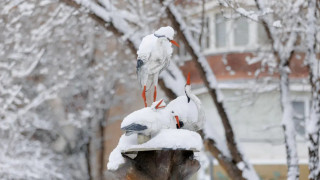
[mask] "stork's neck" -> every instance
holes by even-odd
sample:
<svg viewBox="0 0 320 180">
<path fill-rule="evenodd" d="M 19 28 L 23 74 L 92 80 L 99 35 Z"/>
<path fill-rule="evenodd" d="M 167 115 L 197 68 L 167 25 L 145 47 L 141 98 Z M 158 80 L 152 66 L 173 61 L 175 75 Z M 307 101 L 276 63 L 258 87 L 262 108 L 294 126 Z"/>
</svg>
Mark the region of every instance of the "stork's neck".
<svg viewBox="0 0 320 180">
<path fill-rule="evenodd" d="M 201 102 L 199 98 L 193 94 L 191 90 L 191 86 L 190 85 L 186 85 L 185 88 L 185 92 L 188 97 L 196 104 L 197 108 L 200 108 L 201 104 Z"/>
</svg>

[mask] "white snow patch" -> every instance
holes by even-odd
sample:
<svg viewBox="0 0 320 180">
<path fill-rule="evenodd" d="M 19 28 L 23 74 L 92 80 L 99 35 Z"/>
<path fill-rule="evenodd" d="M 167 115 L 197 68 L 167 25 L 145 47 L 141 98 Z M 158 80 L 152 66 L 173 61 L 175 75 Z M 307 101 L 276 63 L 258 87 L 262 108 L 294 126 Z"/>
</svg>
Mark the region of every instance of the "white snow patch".
<svg viewBox="0 0 320 180">
<path fill-rule="evenodd" d="M 200 151 L 202 147 L 202 140 L 199 134 L 193 131 L 182 129 L 162 129 L 157 135 L 147 142 L 146 143 L 133 145 L 128 148 L 141 148 L 139 149 L 148 148 L 154 148 L 158 149 L 162 148 L 167 149 L 182 149 L 189 150 L 194 149 L 198 151 Z M 125 151 L 126 149 L 122 150 Z"/>
<path fill-rule="evenodd" d="M 237 162 L 237 166 L 240 170 L 244 170 L 245 166 L 245 163 L 243 162 L 239 162 L 238 164 Z"/>
<path fill-rule="evenodd" d="M 276 27 L 280 28 L 281 27 L 282 27 L 281 21 L 280 20 L 276 20 L 278 21 L 273 22 L 273 26 Z"/>
<path fill-rule="evenodd" d="M 120 167 L 119 166 L 125 163 L 125 159 L 124 158 L 121 154 L 121 151 L 128 148 L 128 146 L 129 146 L 136 143 L 137 141 L 137 136 L 138 135 L 134 134 L 129 136 L 122 135 L 116 148 L 111 152 L 109 157 L 109 161 L 107 165 L 108 170 L 116 170 Z"/>
<path fill-rule="evenodd" d="M 248 11 L 243 8 L 237 8 L 236 11 L 242 15 L 247 17 L 252 20 L 257 21 L 258 21 L 258 15 L 253 11 Z"/>
<path fill-rule="evenodd" d="M 172 40 L 174 35 L 174 31 L 172 27 L 168 26 L 166 27 L 162 27 L 160 28 L 156 31 L 155 32 L 156 35 L 164 35 L 168 38 Z"/>
<path fill-rule="evenodd" d="M 125 160 L 121 153 L 131 149 L 170 149 L 175 150 L 179 149 L 190 150 L 195 150 L 200 151 L 203 146 L 201 136 L 197 133 L 192 131 L 181 129 L 162 129 L 158 134 L 151 139 L 145 143 L 141 144 L 137 144 L 137 135 L 135 134 L 128 136 L 122 135 L 116 148 L 111 152 L 107 166 L 108 170 L 117 170 L 121 165 L 125 163 Z"/>
</svg>

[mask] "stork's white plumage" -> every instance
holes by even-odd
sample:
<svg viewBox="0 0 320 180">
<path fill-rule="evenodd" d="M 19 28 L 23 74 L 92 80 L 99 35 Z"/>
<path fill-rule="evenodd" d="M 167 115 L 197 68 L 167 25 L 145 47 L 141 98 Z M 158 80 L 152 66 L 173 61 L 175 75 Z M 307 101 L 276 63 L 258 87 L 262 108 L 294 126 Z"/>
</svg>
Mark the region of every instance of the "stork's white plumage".
<svg viewBox="0 0 320 180">
<path fill-rule="evenodd" d="M 162 129 L 169 129 L 180 128 L 189 130 L 196 131 L 202 128 L 204 123 L 205 118 L 203 109 L 200 100 L 192 93 L 190 83 L 190 76 L 189 74 L 187 83 L 185 87 L 186 96 L 180 96 L 173 100 L 166 106 L 162 100 L 154 103 L 151 107 L 147 107 L 134 112 L 127 116 L 123 121 L 121 125 L 121 129 L 125 131 L 127 135 L 134 133 L 141 134 L 147 136 L 151 136 L 157 133 Z"/>
<path fill-rule="evenodd" d="M 156 101 L 157 91 L 158 77 L 161 71 L 162 71 L 169 65 L 171 56 L 173 51 L 171 43 L 172 44 L 179 46 L 173 39 L 174 31 L 172 27 L 168 26 L 166 27 L 162 27 L 153 34 L 148 35 L 144 37 L 141 43 L 137 52 L 138 57 L 137 60 L 137 74 L 140 85 L 143 87 L 142 97 L 144 98 L 145 107 L 147 107 L 145 92 L 151 88 L 154 84 L 154 102 Z"/>
</svg>

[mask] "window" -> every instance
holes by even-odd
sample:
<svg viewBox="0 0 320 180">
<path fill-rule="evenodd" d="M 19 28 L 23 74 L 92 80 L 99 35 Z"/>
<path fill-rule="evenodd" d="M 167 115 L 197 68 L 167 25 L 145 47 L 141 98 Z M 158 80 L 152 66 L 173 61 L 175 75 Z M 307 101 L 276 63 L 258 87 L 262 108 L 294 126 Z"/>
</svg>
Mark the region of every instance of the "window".
<svg viewBox="0 0 320 180">
<path fill-rule="evenodd" d="M 269 41 L 269 37 L 268 39 L 267 33 L 264 27 L 260 22 L 257 27 L 257 43 L 260 44 L 267 44 Z"/>
<path fill-rule="evenodd" d="M 226 45 L 226 22 L 223 16 L 224 15 L 219 14 L 216 14 L 215 19 L 215 43 L 216 47 L 225 47 Z"/>
<path fill-rule="evenodd" d="M 237 46 L 244 46 L 248 44 L 249 40 L 249 25 L 247 19 L 244 17 L 240 17 L 234 21 L 234 45 Z"/>
<path fill-rule="evenodd" d="M 292 101 L 293 115 L 294 126 L 297 133 L 298 134 L 304 137 L 305 133 L 305 128 L 306 112 L 305 114 L 307 107 L 306 109 L 306 105 L 304 101 Z"/>
<path fill-rule="evenodd" d="M 249 37 L 250 38 L 249 34 L 250 24 L 247 18 L 245 17 L 240 17 L 236 19 L 227 19 L 221 14 L 216 14 L 215 17 L 215 47 L 218 48 L 233 48 L 237 47 L 246 46 L 250 43 Z M 232 33 L 227 33 L 230 32 Z"/>
<path fill-rule="evenodd" d="M 209 19 L 207 16 L 205 19 L 204 26 L 203 30 L 204 30 L 201 42 L 201 47 L 204 49 L 206 49 L 210 47 L 210 35 L 209 31 L 210 33 L 209 26 Z"/>
</svg>

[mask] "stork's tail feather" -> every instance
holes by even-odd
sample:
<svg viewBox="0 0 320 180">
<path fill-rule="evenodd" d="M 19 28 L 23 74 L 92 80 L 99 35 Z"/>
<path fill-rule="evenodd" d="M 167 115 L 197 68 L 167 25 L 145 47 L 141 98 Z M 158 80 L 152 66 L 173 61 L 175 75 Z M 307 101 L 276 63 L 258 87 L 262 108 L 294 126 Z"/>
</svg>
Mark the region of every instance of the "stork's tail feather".
<svg viewBox="0 0 320 180">
<path fill-rule="evenodd" d="M 142 131 L 148 128 L 147 127 L 147 126 L 139 124 L 133 123 L 129 125 L 121 128 L 124 132 L 125 130 L 126 135 L 128 135 L 133 134 L 133 133 Z"/>
</svg>

